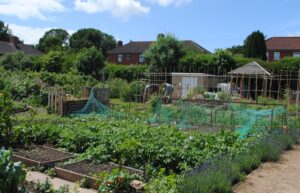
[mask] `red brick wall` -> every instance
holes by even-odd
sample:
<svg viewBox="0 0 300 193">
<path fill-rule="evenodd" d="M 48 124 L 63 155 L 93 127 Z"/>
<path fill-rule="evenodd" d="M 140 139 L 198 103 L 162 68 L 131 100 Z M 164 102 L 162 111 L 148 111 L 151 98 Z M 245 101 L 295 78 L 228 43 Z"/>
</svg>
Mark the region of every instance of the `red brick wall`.
<svg viewBox="0 0 300 193">
<path fill-rule="evenodd" d="M 127 60 L 127 54 L 123 54 L 123 62 L 121 64 L 127 65 L 134 64 L 140 64 L 139 61 L 139 54 L 130 54 L 130 60 Z M 113 63 L 118 64 L 118 54 L 109 54 L 108 57 L 108 61 L 109 63 Z"/>
<path fill-rule="evenodd" d="M 285 57 L 292 57 L 293 55 L 293 51 L 268 51 L 268 60 L 269 62 L 273 62 L 274 60 L 274 52 L 280 52 L 280 59 L 284 58 Z"/>
</svg>

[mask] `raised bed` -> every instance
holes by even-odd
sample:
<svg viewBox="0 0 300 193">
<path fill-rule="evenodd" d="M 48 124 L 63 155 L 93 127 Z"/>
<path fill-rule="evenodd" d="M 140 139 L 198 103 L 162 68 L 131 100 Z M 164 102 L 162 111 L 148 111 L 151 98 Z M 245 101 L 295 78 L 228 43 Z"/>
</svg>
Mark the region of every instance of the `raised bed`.
<svg viewBox="0 0 300 193">
<path fill-rule="evenodd" d="M 90 188 L 98 189 L 100 184 L 99 181 L 101 180 L 92 176 L 99 174 L 103 172 L 110 172 L 114 169 L 120 167 L 120 165 L 112 163 L 94 165 L 87 161 L 80 161 L 82 162 L 77 162 L 72 164 L 68 164 L 61 167 L 55 167 L 55 170 L 57 177 L 73 182 L 77 182 L 82 180 L 83 178 L 87 179 L 87 183 Z M 133 168 L 121 166 L 124 169 L 131 174 L 143 175 L 143 171 L 139 170 Z"/>
<path fill-rule="evenodd" d="M 65 161 L 74 158 L 72 154 L 61 151 L 50 147 L 44 146 L 31 146 L 27 148 L 18 148 L 14 149 L 12 158 L 14 162 L 20 161 L 26 165 L 26 166 L 33 167 L 40 169 L 44 168 L 53 167 L 56 163 Z"/>
</svg>

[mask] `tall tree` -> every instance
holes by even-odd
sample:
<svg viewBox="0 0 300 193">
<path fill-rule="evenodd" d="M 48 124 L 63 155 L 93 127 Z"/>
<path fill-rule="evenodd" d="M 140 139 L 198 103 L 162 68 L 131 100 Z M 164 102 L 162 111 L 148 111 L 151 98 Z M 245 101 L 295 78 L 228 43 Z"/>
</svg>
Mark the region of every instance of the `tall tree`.
<svg viewBox="0 0 300 193">
<path fill-rule="evenodd" d="M 67 31 L 63 29 L 52 29 L 48 31 L 47 31 L 42 38 L 40 38 L 38 46 L 38 49 L 44 52 L 55 51 L 62 48 L 63 46 L 67 45 L 69 37 L 69 35 Z"/>
<path fill-rule="evenodd" d="M 79 54 L 77 56 L 75 63 L 77 68 L 79 72 L 86 75 L 90 75 L 96 78 L 99 78 L 100 71 L 105 65 L 104 57 L 103 56 L 99 50 L 96 47 L 92 46 L 94 47 L 87 48 L 83 48 Z"/>
<path fill-rule="evenodd" d="M 242 55 L 244 55 L 245 51 L 244 45 L 239 45 L 235 46 L 230 47 L 232 48 L 227 48 L 227 52 L 228 51 L 235 55 L 237 54 Z"/>
<path fill-rule="evenodd" d="M 0 41 L 8 41 L 10 36 L 11 30 L 10 30 L 8 25 L 4 25 L 6 24 L 4 22 L 0 20 Z"/>
<path fill-rule="evenodd" d="M 265 37 L 263 33 L 259 31 L 255 31 L 247 37 L 245 41 L 244 40 L 245 54 L 244 52 L 245 57 L 252 58 L 259 58 L 263 60 L 267 60 L 267 56 L 266 55 L 267 49 L 266 44 Z"/>
<path fill-rule="evenodd" d="M 152 70 L 156 70 L 162 68 L 171 68 L 178 67 L 179 63 L 179 59 L 184 55 L 183 47 L 181 43 L 173 36 L 171 35 L 167 35 L 165 36 L 160 34 L 157 38 L 157 41 L 150 46 L 150 47 L 144 54 L 145 61 L 150 65 Z"/>
<path fill-rule="evenodd" d="M 116 47 L 116 41 L 114 37 L 105 33 L 103 33 L 99 30 L 91 28 L 86 28 L 88 29 L 81 29 L 79 30 L 71 36 L 70 41 L 70 47 L 75 50 L 79 50 L 85 48 L 89 48 L 93 46 L 97 49 L 102 52 L 104 56 L 107 56 L 108 49 L 109 50 L 115 47 Z"/>
</svg>

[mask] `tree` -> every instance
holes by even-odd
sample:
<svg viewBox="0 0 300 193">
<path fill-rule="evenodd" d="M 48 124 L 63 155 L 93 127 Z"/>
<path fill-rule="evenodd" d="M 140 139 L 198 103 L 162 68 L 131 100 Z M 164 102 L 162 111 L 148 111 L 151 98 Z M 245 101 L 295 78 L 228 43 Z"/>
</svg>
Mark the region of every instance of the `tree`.
<svg viewBox="0 0 300 193">
<path fill-rule="evenodd" d="M 174 36 L 170 35 L 165 36 L 161 35 L 159 35 L 156 42 L 151 45 L 150 47 L 144 54 L 145 61 L 150 65 L 152 70 L 156 70 L 162 68 L 171 68 L 178 67 L 179 61 L 179 60 L 184 54 L 183 47 L 182 45 Z"/>
<path fill-rule="evenodd" d="M 213 58 L 212 58 L 214 66 L 214 69 L 211 69 L 210 68 L 211 74 L 213 70 L 216 72 L 214 73 L 223 74 L 224 74 L 236 68 L 236 64 L 232 56 L 232 53 L 226 50 L 218 49 L 217 49 L 213 55 Z"/>
<path fill-rule="evenodd" d="M 100 71 L 105 65 L 104 57 L 103 56 L 101 52 L 99 52 L 97 48 L 93 46 L 93 47 L 81 49 L 83 50 L 79 53 L 78 54 L 75 63 L 77 68 L 80 73 L 87 75 L 91 75 L 96 78 L 99 78 Z"/>
<path fill-rule="evenodd" d="M 266 52 L 267 52 L 265 37 L 263 33 L 259 31 L 255 31 L 247 37 L 245 41 L 244 40 L 245 54 L 244 52 L 245 57 L 252 58 L 259 58 L 263 60 L 267 60 Z"/>
<path fill-rule="evenodd" d="M 236 46 L 232 46 L 232 47 L 227 49 L 227 51 L 228 51 L 235 55 L 244 55 L 245 51 L 245 47 L 242 45 L 238 45 Z"/>
<path fill-rule="evenodd" d="M 117 43 L 116 39 L 112 36 L 105 33 L 103 33 L 103 40 L 101 46 L 102 52 L 106 59 L 108 56 L 107 52 L 112 49 L 116 47 Z"/>
<path fill-rule="evenodd" d="M 60 73 L 62 71 L 62 67 L 64 52 L 58 51 L 50 51 L 49 53 L 43 56 L 42 57 L 39 62 L 40 62 L 43 70 L 50 72 Z"/>
<path fill-rule="evenodd" d="M 107 57 L 107 51 L 115 47 L 116 47 L 116 41 L 113 36 L 103 33 L 100 31 L 96 29 L 90 28 L 86 28 L 88 29 L 81 29 L 79 30 L 71 36 L 70 41 L 70 47 L 73 49 L 78 51 L 84 48 L 89 48 L 93 46 L 97 49 L 102 52 L 105 57 Z"/>
<path fill-rule="evenodd" d="M 10 36 L 10 32 L 11 32 L 8 25 L 7 24 L 6 26 L 4 22 L 0 20 L 0 41 L 8 41 Z"/>
<path fill-rule="evenodd" d="M 67 31 L 63 29 L 52 29 L 48 31 L 47 31 L 42 38 L 40 38 L 38 46 L 37 45 L 38 49 L 44 52 L 54 51 L 60 49 L 62 49 L 63 46 L 67 45 L 69 37 L 69 35 Z"/>
</svg>

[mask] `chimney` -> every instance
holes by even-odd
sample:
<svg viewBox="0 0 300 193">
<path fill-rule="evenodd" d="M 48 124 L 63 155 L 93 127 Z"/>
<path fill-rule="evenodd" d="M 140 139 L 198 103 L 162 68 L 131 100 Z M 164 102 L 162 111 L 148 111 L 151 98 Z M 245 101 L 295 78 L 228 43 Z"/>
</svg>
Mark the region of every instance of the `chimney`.
<svg viewBox="0 0 300 193">
<path fill-rule="evenodd" d="M 16 36 L 11 35 L 9 41 L 9 42 L 14 44 L 16 47 L 20 42 L 20 41 L 18 37 Z"/>
<path fill-rule="evenodd" d="M 123 42 L 122 41 L 118 41 L 117 43 L 117 47 L 122 47 L 123 46 Z"/>
</svg>

